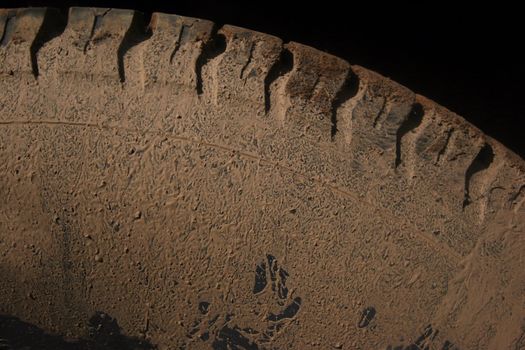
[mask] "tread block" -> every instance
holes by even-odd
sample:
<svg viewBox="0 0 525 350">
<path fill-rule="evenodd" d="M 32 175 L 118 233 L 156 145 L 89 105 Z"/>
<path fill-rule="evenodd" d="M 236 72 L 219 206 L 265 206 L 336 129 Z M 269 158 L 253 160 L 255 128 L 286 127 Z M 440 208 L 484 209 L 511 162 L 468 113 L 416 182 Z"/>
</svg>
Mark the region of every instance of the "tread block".
<svg viewBox="0 0 525 350">
<path fill-rule="evenodd" d="M 16 16 L 18 9 L 0 9 L 0 46 L 6 46 L 12 36 L 12 33 L 14 25 L 13 25 L 15 21 L 13 20 Z"/>
<path fill-rule="evenodd" d="M 226 51 L 218 57 L 215 67 L 210 67 L 215 70 L 211 79 L 216 81 L 214 95 L 217 103 L 227 103 L 233 96 L 237 100 L 255 103 L 258 114 L 265 114 L 265 80 L 271 68 L 279 58 L 282 47 L 282 40 L 276 37 L 238 27 L 226 25 L 217 32 L 226 38 Z"/>
<path fill-rule="evenodd" d="M 43 28 L 46 17 L 53 16 L 57 16 L 57 10 L 45 8 L 25 8 L 21 9 L 2 10 L 0 17 L 0 26 L 2 31 L 0 43 L 0 74 L 28 73 L 38 75 L 38 70 L 36 60 L 36 52 L 43 38 L 40 34 Z"/>
<path fill-rule="evenodd" d="M 196 65 L 204 45 L 210 40 L 214 25 L 211 21 L 161 13 L 153 13 L 150 25 L 152 32 L 152 37 L 145 42 L 143 54 L 144 58 L 145 82 L 146 89 L 150 88 L 155 85 L 173 85 L 186 86 L 191 90 L 196 91 L 197 81 Z"/>
<path fill-rule="evenodd" d="M 32 44 L 38 33 L 44 21 L 44 18 L 48 9 L 46 8 L 24 8 L 16 11 L 14 28 L 9 41 L 10 44 L 17 45 L 23 43 L 27 43 Z"/>
<path fill-rule="evenodd" d="M 406 147 L 412 149 L 414 144 L 414 141 L 410 134 L 414 133 L 420 126 L 422 122 L 424 114 L 424 111 L 421 105 L 417 103 L 414 103 L 410 112 L 404 120 L 397 130 L 396 145 L 396 156 L 394 164 L 396 168 L 405 162 L 405 158 L 408 158 L 403 150 L 403 140 L 408 139 L 406 142 L 407 143 Z"/>
<path fill-rule="evenodd" d="M 383 156 L 386 163 L 393 168 L 399 162 L 400 136 L 404 136 L 403 131 L 413 116 L 415 104 L 415 94 L 406 88 L 378 74 L 357 66 L 352 66 L 360 81 L 360 87 L 355 99 L 351 113 L 351 138 L 358 148 L 367 149 L 371 144 L 385 152 Z"/>
<path fill-rule="evenodd" d="M 313 129 L 314 136 L 318 136 L 323 140 L 330 141 L 332 132 L 332 120 L 334 101 L 340 90 L 344 86 L 348 76 L 351 72 L 349 63 L 342 59 L 298 43 L 290 42 L 284 46 L 293 54 L 293 68 L 285 82 L 284 91 L 288 100 L 288 104 L 283 116 L 285 125 L 290 123 L 302 129 Z"/>
<path fill-rule="evenodd" d="M 86 45 L 89 47 L 80 47 L 84 50 L 87 50 L 103 43 L 107 46 L 111 45 L 118 47 L 124 36 L 131 26 L 132 21 L 137 11 L 129 10 L 98 8 L 84 8 L 72 7 L 69 12 L 69 20 L 67 28 L 68 34 L 72 37 L 76 37 L 80 40 L 76 44 Z"/>
<path fill-rule="evenodd" d="M 66 73 L 80 73 L 92 76 L 101 76 L 118 80 L 122 75 L 121 50 L 126 34 L 131 30 L 137 30 L 133 27 L 134 19 L 139 13 L 132 10 L 128 10 L 97 8 L 80 8 L 72 7 L 69 12 L 68 22 L 65 32 L 60 38 L 60 42 L 55 43 L 54 48 L 56 52 L 56 71 Z"/>
<path fill-rule="evenodd" d="M 95 28 L 95 22 L 100 23 L 95 20 L 101 16 L 110 9 L 96 8 L 71 8 L 69 11 L 67 33 L 72 40 L 72 45 L 82 51 L 86 50 Z"/>
</svg>

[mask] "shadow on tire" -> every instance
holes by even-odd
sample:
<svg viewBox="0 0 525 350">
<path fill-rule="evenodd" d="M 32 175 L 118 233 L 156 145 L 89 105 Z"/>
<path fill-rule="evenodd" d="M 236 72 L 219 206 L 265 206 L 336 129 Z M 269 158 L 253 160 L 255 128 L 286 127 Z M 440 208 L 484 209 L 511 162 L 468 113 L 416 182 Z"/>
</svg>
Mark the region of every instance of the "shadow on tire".
<svg viewBox="0 0 525 350">
<path fill-rule="evenodd" d="M 66 340 L 60 336 L 48 334 L 43 330 L 36 326 L 8 315 L 0 315 L 0 350 L 13 350 L 17 349 L 32 350 L 52 350 L 141 350 L 156 349 L 156 347 L 145 340 L 139 338 L 126 336 L 122 334 L 116 319 L 102 312 L 97 312 L 88 321 L 89 336 L 87 339 L 71 340 Z"/>
</svg>

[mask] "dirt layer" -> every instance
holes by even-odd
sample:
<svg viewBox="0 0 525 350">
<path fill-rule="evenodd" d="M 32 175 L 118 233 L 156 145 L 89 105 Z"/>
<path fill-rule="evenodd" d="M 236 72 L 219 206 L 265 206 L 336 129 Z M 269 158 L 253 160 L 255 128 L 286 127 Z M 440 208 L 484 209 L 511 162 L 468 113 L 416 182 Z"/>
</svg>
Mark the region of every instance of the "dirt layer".
<svg viewBox="0 0 525 350">
<path fill-rule="evenodd" d="M 132 10 L 72 8 L 66 19 L 52 9 L 0 10 L 0 315 L 0 327 L 5 347 L 35 346 L 32 341 L 57 347 L 197 349 L 522 349 L 525 345 L 525 267 L 523 262 L 525 222 L 525 164 L 523 160 L 452 112 L 382 76 L 310 47 L 245 29 L 182 16 L 154 13 L 150 21 Z"/>
</svg>

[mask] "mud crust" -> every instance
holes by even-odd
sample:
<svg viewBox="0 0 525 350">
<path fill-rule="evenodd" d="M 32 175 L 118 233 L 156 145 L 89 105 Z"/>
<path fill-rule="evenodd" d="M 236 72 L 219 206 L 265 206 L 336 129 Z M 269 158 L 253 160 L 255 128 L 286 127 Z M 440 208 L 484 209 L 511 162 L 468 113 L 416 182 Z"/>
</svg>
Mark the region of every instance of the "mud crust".
<svg viewBox="0 0 525 350">
<path fill-rule="evenodd" d="M 525 268 L 524 263 L 525 163 L 519 157 L 452 112 L 382 76 L 334 56 L 294 42 L 283 43 L 280 38 L 228 25 L 218 26 L 209 21 L 161 13 L 148 16 L 128 9 L 71 8 L 66 19 L 56 8 L 0 9 L 0 277 L 0 313 L 12 315 L 55 333 L 81 338 L 87 331 L 86 320 L 102 310 L 118 320 L 126 334 L 144 337 L 161 348 L 271 349 L 298 348 L 521 349 L 525 344 Z"/>
</svg>

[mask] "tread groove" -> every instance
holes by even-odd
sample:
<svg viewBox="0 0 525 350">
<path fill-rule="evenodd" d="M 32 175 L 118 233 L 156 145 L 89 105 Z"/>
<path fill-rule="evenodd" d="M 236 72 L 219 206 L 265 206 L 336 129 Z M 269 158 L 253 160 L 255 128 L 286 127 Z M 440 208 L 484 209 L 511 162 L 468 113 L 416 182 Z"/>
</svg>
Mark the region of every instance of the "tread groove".
<svg viewBox="0 0 525 350">
<path fill-rule="evenodd" d="M 196 86 L 197 94 L 200 95 L 203 93 L 203 83 L 202 72 L 203 68 L 208 62 L 217 57 L 226 51 L 226 38 L 223 34 L 219 33 L 220 26 L 215 24 L 211 35 L 211 39 L 205 43 L 198 58 L 197 58 L 195 70 L 196 74 Z"/>
<path fill-rule="evenodd" d="M 172 64 L 175 56 L 179 50 L 181 45 L 181 41 L 185 31 L 187 30 L 185 25 L 182 25 L 178 35 L 177 39 L 175 43 L 175 46 L 170 55 L 170 61 L 169 59 L 170 64 Z"/>
<path fill-rule="evenodd" d="M 0 46 L 6 46 L 10 39 L 13 31 L 15 20 L 15 15 L 9 13 L 5 21 L 2 36 L 0 39 Z"/>
<path fill-rule="evenodd" d="M 333 141 L 336 135 L 339 130 L 337 125 L 338 121 L 338 117 L 337 115 L 340 108 L 343 104 L 357 95 L 359 88 L 359 77 L 353 71 L 349 70 L 343 84 L 337 93 L 332 103 L 331 124 L 331 140 Z"/>
<path fill-rule="evenodd" d="M 46 9 L 42 23 L 33 41 L 30 46 L 30 57 L 32 73 L 36 79 L 39 75 L 39 71 L 37 55 L 39 50 L 43 47 L 45 43 L 60 35 L 65 31 L 67 24 L 67 15 L 55 9 Z"/>
<path fill-rule="evenodd" d="M 124 83 L 126 79 L 124 64 L 124 57 L 127 51 L 140 43 L 147 40 L 152 36 L 152 32 L 149 27 L 149 24 L 151 20 L 151 13 L 144 14 L 139 12 L 134 12 L 130 27 L 126 32 L 121 42 L 117 51 L 117 61 L 119 78 L 121 83 Z"/>
<path fill-rule="evenodd" d="M 396 136 L 396 147 L 395 168 L 402 164 L 403 161 L 401 151 L 401 142 L 404 136 L 411 131 L 418 127 L 421 123 L 423 119 L 424 114 L 424 110 L 421 104 L 417 103 L 414 103 L 408 115 L 402 123 L 397 131 Z"/>
<path fill-rule="evenodd" d="M 248 60 L 246 62 L 243 66 L 241 70 L 239 78 L 242 79 L 244 79 L 244 75 L 245 71 L 247 68 L 251 63 L 253 58 L 253 54 L 256 46 L 256 44 L 252 42 L 250 45 Z"/>
<path fill-rule="evenodd" d="M 294 59 L 293 58 L 293 54 L 288 48 L 283 48 L 281 52 L 278 60 L 273 64 L 268 73 L 264 81 L 264 93 L 265 109 L 265 113 L 269 113 L 272 104 L 271 97 L 271 85 L 280 77 L 292 71 Z"/>
<path fill-rule="evenodd" d="M 380 119 L 383 115 L 385 111 L 387 103 L 387 99 L 386 96 L 383 100 L 383 102 L 379 111 L 374 119 L 373 124 L 373 128 L 377 129 L 379 125 L 379 121 Z"/>
<path fill-rule="evenodd" d="M 521 185 L 517 191 L 510 197 L 509 201 L 511 209 L 513 209 L 515 213 L 519 210 L 525 200 L 525 185 Z"/>
<path fill-rule="evenodd" d="M 454 128 L 452 128 L 447 131 L 447 134 L 444 145 L 443 146 L 438 152 L 438 154 L 436 158 L 435 165 L 439 164 L 442 158 L 445 154 L 449 146 L 451 138 L 454 132 Z"/>
<path fill-rule="evenodd" d="M 484 171 L 490 167 L 493 162 L 494 158 L 494 152 L 492 147 L 487 143 L 485 143 L 467 169 L 465 174 L 464 197 L 462 206 L 464 210 L 472 201 L 470 194 L 471 185 L 472 177 L 476 174 L 480 172 Z"/>
<path fill-rule="evenodd" d="M 86 42 L 84 46 L 84 53 L 86 53 L 90 44 L 92 41 L 96 31 L 101 25 L 102 18 L 106 15 L 112 10 L 108 9 L 101 14 L 96 14 L 94 17 L 92 26 L 89 38 Z"/>
</svg>

